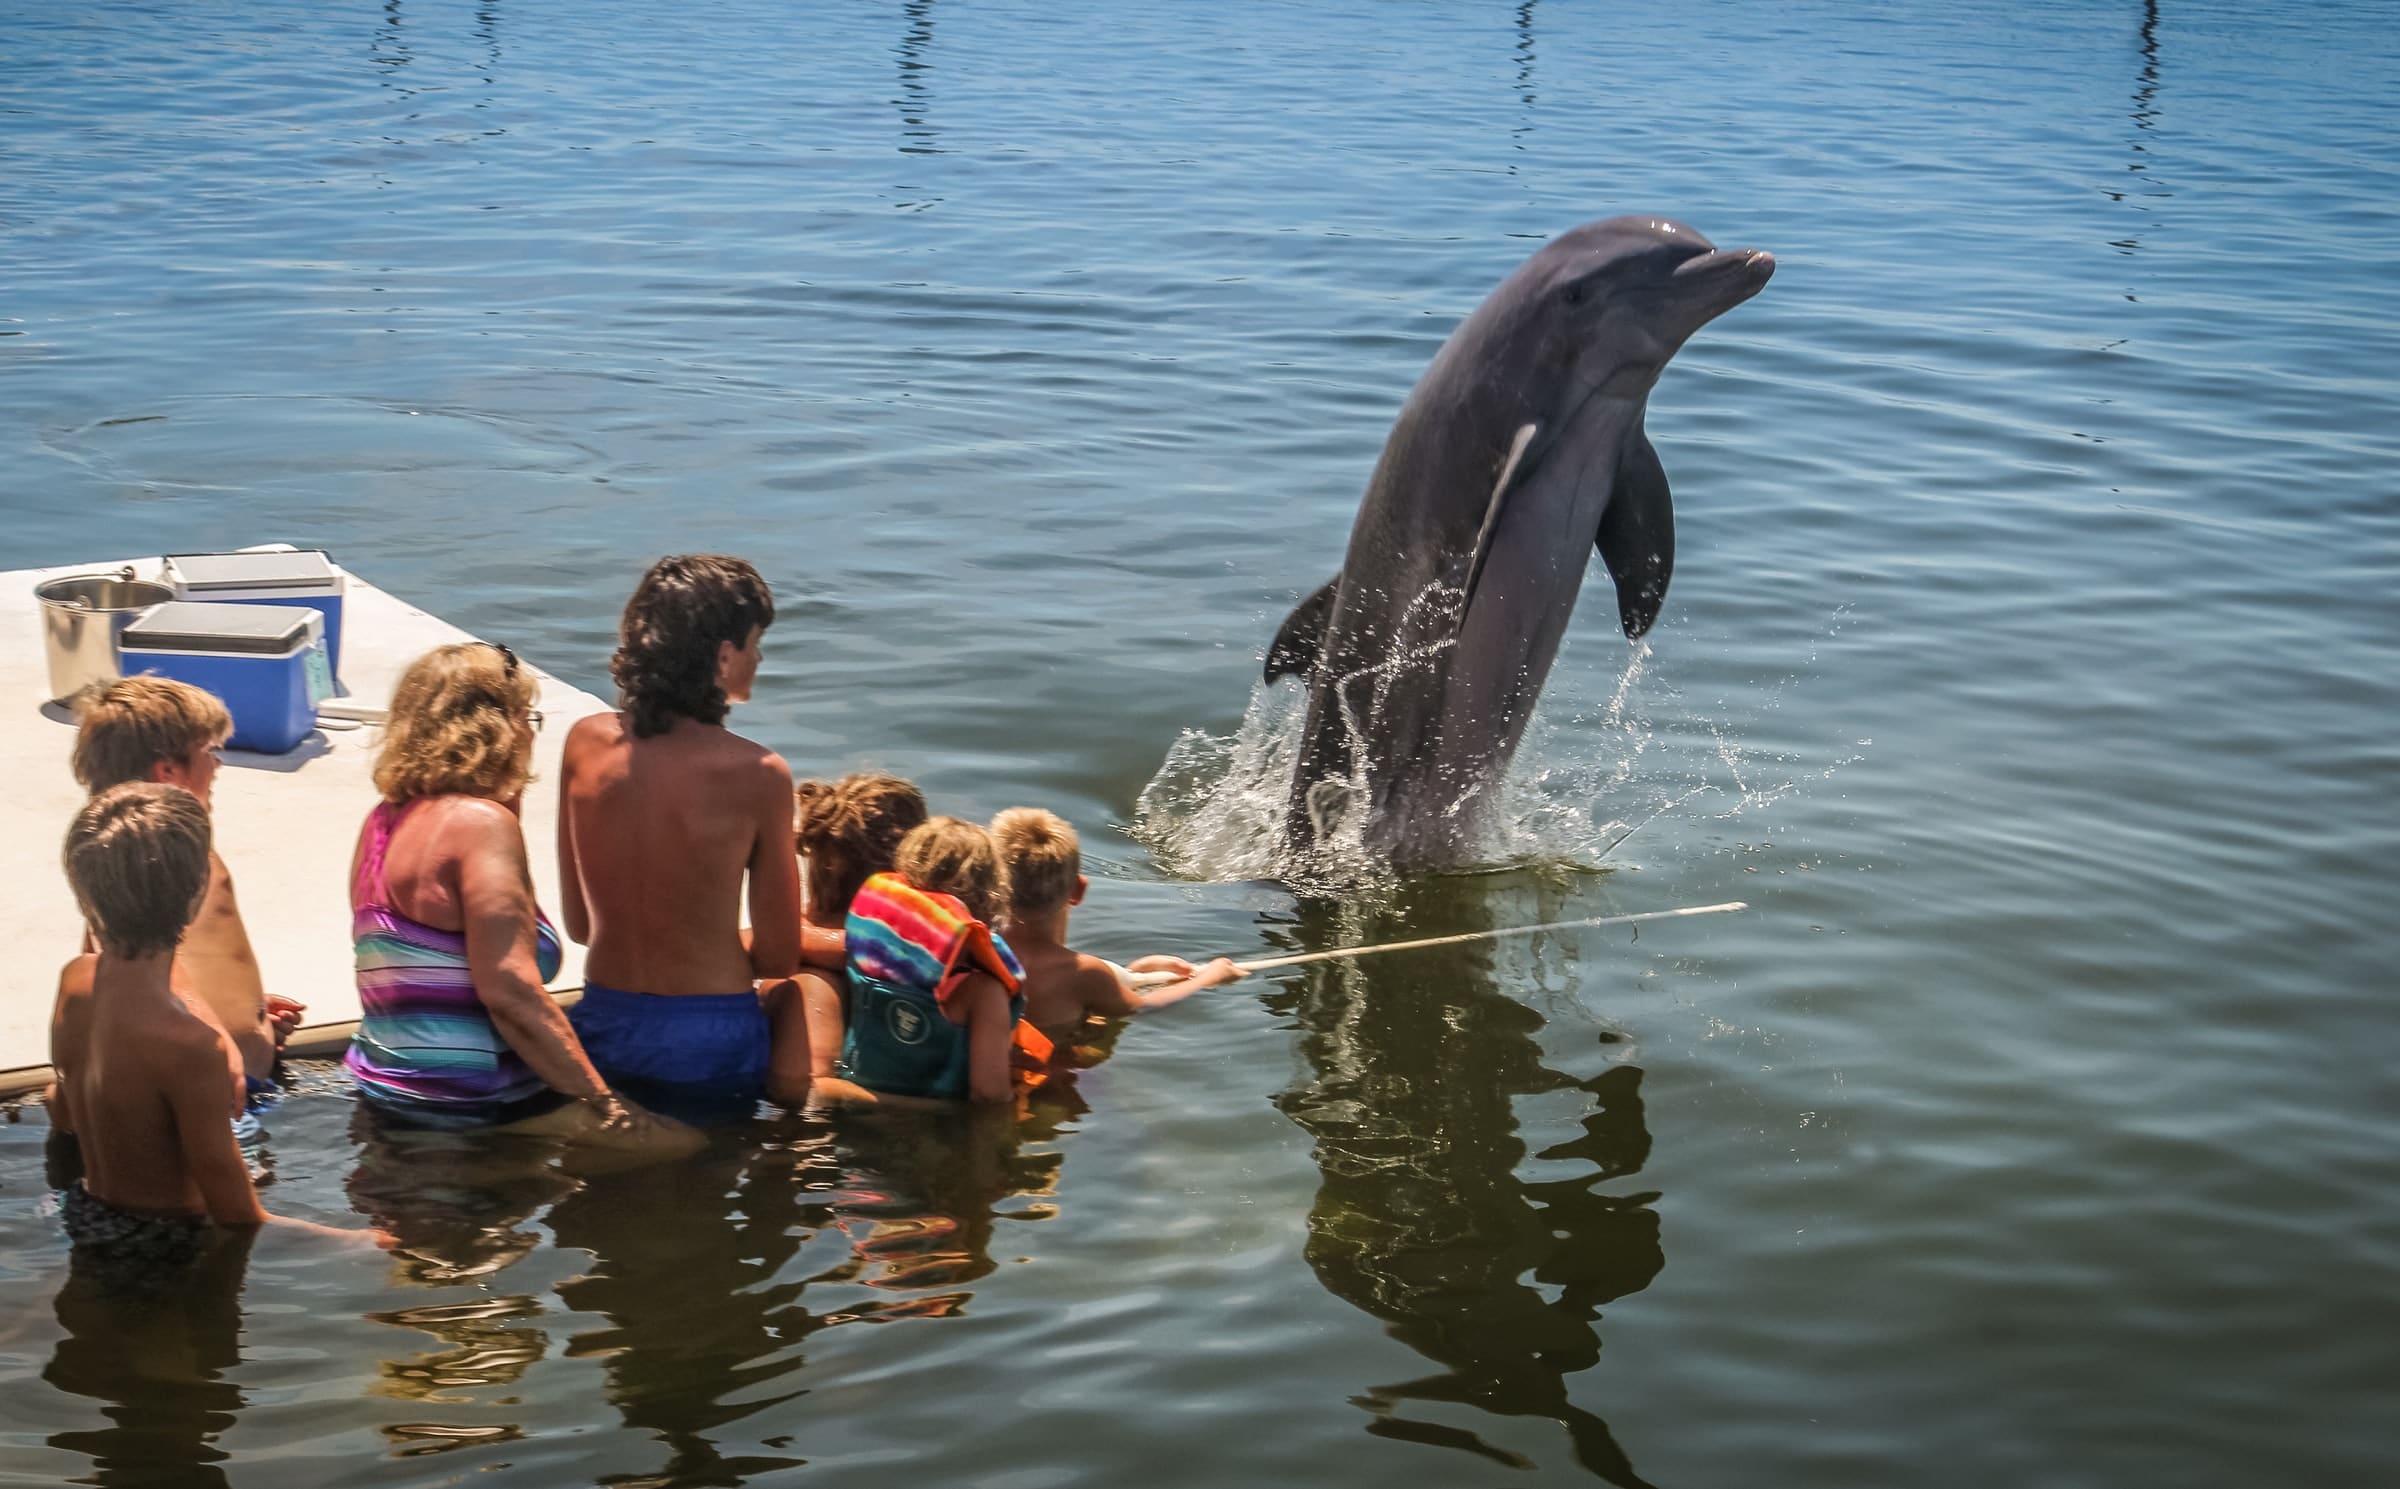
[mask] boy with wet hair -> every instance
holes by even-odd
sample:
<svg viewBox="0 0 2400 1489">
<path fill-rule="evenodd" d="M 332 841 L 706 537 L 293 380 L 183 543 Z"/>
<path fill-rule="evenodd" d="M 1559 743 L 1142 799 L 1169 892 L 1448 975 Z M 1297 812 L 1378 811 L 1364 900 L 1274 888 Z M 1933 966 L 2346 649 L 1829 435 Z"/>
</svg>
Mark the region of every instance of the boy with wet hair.
<svg viewBox="0 0 2400 1489">
<path fill-rule="evenodd" d="M 1073 827 L 1046 809 L 1019 807 L 1000 812 L 990 825 L 1011 890 L 1004 934 L 1024 966 L 1025 1019 L 1048 1035 L 1070 1031 L 1090 1017 L 1114 1018 L 1155 1011 L 1205 989 L 1238 980 L 1243 974 L 1231 960 L 1220 957 L 1199 968 L 1173 956 L 1144 957 L 1128 965 L 1127 972 L 1172 972 L 1181 979 L 1162 987 L 1137 991 L 1120 978 L 1117 967 L 1103 959 L 1074 951 L 1065 941 L 1070 912 L 1085 899 L 1089 884 L 1080 867 L 1079 841 Z"/>
<path fill-rule="evenodd" d="M 152 1293 L 175 1281 L 206 1248 L 212 1227 L 251 1230 L 273 1219 L 261 1206 L 231 1125 L 243 1102 L 242 1064 L 222 1026 L 188 983 L 176 951 L 210 888 L 212 856 L 209 815 L 196 796 L 179 786 L 134 781 L 99 792 L 80 810 L 65 839 L 62 865 L 99 949 L 65 968 L 53 1030 L 54 1111 L 69 1118 L 80 1140 L 82 1175 L 63 1195 L 62 1218 L 79 1262 L 113 1287 Z M 378 1237 L 284 1219 L 293 1227 L 365 1241 Z"/>
<path fill-rule="evenodd" d="M 624 608 L 613 666 L 620 710 L 579 720 L 565 742 L 559 780 L 558 849 L 563 927 L 587 948 L 584 993 L 569 1022 L 603 1078 L 652 1109 L 697 1118 L 745 1115 L 767 1087 L 772 1034 L 756 984 L 790 978 L 800 965 L 801 900 L 791 772 L 780 755 L 725 728 L 730 707 L 749 698 L 775 608 L 769 587 L 752 564 L 724 555 L 677 555 L 654 563 Z M 746 902 L 752 931 L 740 928 Z"/>
<path fill-rule="evenodd" d="M 199 687 L 155 676 L 137 676 L 107 684 L 82 697 L 71 763 L 76 780 L 95 796 L 122 783 L 143 781 L 182 787 L 207 810 L 232 722 L 222 702 Z M 211 850 L 207 893 L 178 953 L 181 970 L 232 1041 L 251 1087 L 263 1087 L 271 1074 L 282 1041 L 297 1024 L 304 1006 L 288 998 L 268 998 L 226 866 Z"/>
</svg>

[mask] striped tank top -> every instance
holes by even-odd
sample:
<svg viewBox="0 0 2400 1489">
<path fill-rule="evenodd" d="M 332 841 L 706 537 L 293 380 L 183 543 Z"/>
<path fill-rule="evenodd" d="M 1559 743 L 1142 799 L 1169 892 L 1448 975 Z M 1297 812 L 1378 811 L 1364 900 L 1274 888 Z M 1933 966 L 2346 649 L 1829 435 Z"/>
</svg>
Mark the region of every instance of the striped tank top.
<svg viewBox="0 0 2400 1489">
<path fill-rule="evenodd" d="M 548 1088 L 512 1049 L 489 1018 L 471 980 L 464 934 L 426 926 L 394 908 L 383 870 L 390 839 L 414 803 L 379 803 L 370 816 L 352 892 L 356 983 L 362 1018 L 344 1062 L 364 1095 L 396 1107 L 455 1111 L 522 1100 Z M 537 908 L 537 962 L 544 983 L 557 975 L 562 953 L 556 931 Z"/>
</svg>

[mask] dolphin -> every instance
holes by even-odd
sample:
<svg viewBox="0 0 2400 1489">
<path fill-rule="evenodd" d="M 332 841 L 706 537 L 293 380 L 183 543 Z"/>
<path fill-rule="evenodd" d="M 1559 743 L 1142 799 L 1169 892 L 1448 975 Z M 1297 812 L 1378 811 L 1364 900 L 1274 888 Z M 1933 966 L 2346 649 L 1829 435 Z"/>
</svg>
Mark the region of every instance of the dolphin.
<svg viewBox="0 0 2400 1489">
<path fill-rule="evenodd" d="M 1577 226 L 1547 243 L 1505 280 L 1445 341 L 1402 408 L 1367 487 L 1340 572 L 1295 607 L 1265 655 L 1264 677 L 1303 676 L 1309 699 L 1285 815 L 1285 858 L 1352 841 L 1398 868 L 1444 868 L 1474 862 L 1485 809 L 1520 740 L 1555 657 L 1595 546 L 1613 578 L 1623 631 L 1637 641 L 1657 619 L 1674 561 L 1669 483 L 1643 428 L 1647 398 L 1669 359 L 1699 327 L 1760 291 L 1774 271 L 1773 255 L 1758 249 L 1719 250 L 1689 226 L 1655 216 L 1621 216 Z"/>
</svg>

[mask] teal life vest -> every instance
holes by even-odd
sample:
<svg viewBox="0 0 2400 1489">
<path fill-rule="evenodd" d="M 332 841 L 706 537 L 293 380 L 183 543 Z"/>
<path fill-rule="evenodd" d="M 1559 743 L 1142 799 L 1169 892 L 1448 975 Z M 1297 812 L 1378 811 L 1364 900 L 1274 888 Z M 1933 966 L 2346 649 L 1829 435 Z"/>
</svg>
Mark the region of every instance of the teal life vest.
<svg viewBox="0 0 2400 1489">
<path fill-rule="evenodd" d="M 845 975 L 848 1003 L 845 1035 L 838 1074 L 881 1094 L 961 1102 L 969 1097 L 969 1029 L 943 1014 L 932 991 L 866 976 L 852 967 Z M 1009 1015 L 1012 1024 L 1021 1016 L 1024 1000 L 1021 991 L 1010 998 Z"/>
</svg>

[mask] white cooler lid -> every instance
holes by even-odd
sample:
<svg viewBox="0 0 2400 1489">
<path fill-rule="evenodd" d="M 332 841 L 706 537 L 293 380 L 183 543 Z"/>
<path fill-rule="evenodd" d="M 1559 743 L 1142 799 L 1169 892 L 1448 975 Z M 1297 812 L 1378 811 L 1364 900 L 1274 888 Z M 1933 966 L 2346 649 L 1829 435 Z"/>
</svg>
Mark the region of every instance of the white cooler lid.
<svg viewBox="0 0 2400 1489">
<path fill-rule="evenodd" d="M 169 600 L 126 627 L 120 639 L 120 651 L 139 650 L 283 655 L 307 644 L 313 633 L 321 633 L 322 614 L 310 608 Z"/>
<path fill-rule="evenodd" d="M 341 575 L 323 550 L 236 552 L 167 555 L 162 578 L 190 594 L 215 590 L 263 590 L 272 589 L 319 590 L 339 582 Z"/>
</svg>

